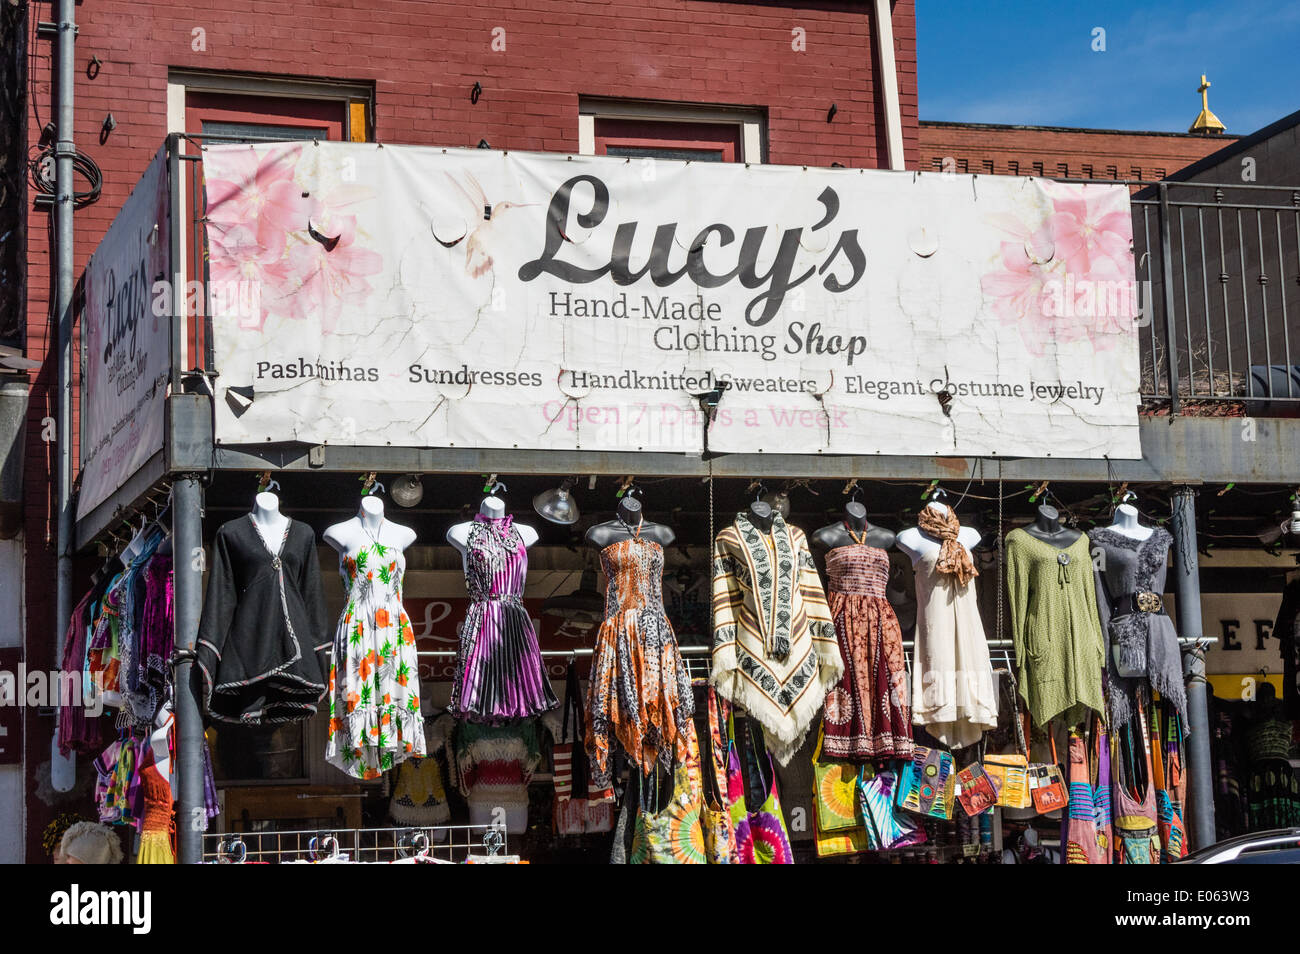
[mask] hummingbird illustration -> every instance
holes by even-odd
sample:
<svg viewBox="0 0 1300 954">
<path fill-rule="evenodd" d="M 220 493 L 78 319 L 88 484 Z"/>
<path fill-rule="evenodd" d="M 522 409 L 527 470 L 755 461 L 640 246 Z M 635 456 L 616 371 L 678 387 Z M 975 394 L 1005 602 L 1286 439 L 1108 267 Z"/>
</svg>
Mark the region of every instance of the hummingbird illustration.
<svg viewBox="0 0 1300 954">
<path fill-rule="evenodd" d="M 435 240 L 445 248 L 451 248 L 463 241 L 465 245 L 466 273 L 473 278 L 479 278 L 492 270 L 493 260 L 494 237 L 502 215 L 509 210 L 528 206 L 533 204 L 504 201 L 493 204 L 488 200 L 484 189 L 472 173 L 466 172 L 460 180 L 447 173 L 443 173 L 455 191 L 464 198 L 465 203 L 471 211 L 471 225 L 465 234 L 455 240 L 445 241 L 433 232 Z"/>
</svg>

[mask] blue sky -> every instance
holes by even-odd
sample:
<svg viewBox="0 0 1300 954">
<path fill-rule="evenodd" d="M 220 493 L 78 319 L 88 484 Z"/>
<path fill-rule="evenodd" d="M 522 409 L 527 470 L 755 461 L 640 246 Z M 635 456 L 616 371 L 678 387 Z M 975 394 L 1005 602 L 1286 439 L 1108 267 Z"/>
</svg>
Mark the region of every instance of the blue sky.
<svg viewBox="0 0 1300 954">
<path fill-rule="evenodd" d="M 1232 133 L 1247 134 L 1300 108 L 1300 4 L 1296 0 L 1196 2 L 1181 0 L 1135 3 L 1093 0 L 1087 3 L 1023 2 L 954 3 L 949 0 L 917 0 L 920 119 L 1185 132 L 1200 110 L 1199 77 L 1204 72 L 1210 80 L 1209 105 Z M 1105 52 L 1093 52 L 1093 30 L 1104 28 Z"/>
</svg>

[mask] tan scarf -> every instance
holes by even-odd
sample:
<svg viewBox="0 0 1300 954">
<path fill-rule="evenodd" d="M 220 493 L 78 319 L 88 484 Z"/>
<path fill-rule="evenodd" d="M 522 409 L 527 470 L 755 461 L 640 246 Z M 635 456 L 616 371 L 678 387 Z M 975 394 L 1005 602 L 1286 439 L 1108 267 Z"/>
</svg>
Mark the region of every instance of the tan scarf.
<svg viewBox="0 0 1300 954">
<path fill-rule="evenodd" d="M 935 507 L 925 506 L 918 515 L 918 527 L 926 534 L 941 541 L 941 546 L 936 568 L 940 573 L 955 576 L 959 586 L 964 587 L 978 574 L 968 550 L 957 541 L 961 526 L 958 519 L 950 507 L 945 507 L 942 513 Z"/>
</svg>

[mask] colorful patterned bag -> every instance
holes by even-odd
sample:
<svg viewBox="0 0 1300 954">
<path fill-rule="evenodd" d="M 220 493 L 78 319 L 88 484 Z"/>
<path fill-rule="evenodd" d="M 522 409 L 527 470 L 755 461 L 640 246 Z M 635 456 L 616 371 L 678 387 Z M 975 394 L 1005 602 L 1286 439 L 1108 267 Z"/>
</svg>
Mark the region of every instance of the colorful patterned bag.
<svg viewBox="0 0 1300 954">
<path fill-rule="evenodd" d="M 1113 833 L 1111 779 L 1111 751 L 1106 727 L 1100 716 L 1096 716 L 1092 740 L 1092 778 L 1093 800 L 1096 822 L 1096 838 L 1100 859 L 1097 863 L 1108 864 L 1113 863 Z"/>
<path fill-rule="evenodd" d="M 1070 801 L 1068 814 L 1065 825 L 1066 864 L 1107 864 L 1104 850 L 1099 841 L 1097 829 L 1097 813 L 1085 742 L 1077 733 L 1071 732 L 1068 745 Z"/>
<path fill-rule="evenodd" d="M 858 815 L 857 783 L 860 772 L 859 766 L 847 762 L 823 759 L 823 732 L 819 729 L 817 745 L 813 759 L 815 822 L 815 845 L 818 858 L 860 853 L 870 848 L 868 834 Z"/>
<path fill-rule="evenodd" d="M 1140 726 L 1135 738 L 1132 722 L 1124 726 L 1124 737 L 1112 740 L 1112 761 L 1116 767 L 1114 841 L 1116 864 L 1159 864 L 1161 845 L 1156 813 L 1155 790 L 1145 728 L 1145 717 L 1140 707 L 1137 716 Z"/>
<path fill-rule="evenodd" d="M 958 771 L 956 779 L 957 798 L 967 815 L 973 817 L 987 810 L 997 803 L 998 792 L 995 782 L 985 771 L 980 762 L 976 762 Z"/>
<path fill-rule="evenodd" d="M 858 777 L 858 796 L 860 811 L 868 833 L 868 842 L 870 850 L 889 850 L 921 844 L 927 841 L 926 832 L 913 820 L 900 812 L 895 805 L 895 793 L 897 785 L 897 776 L 892 772 L 881 772 L 869 777 L 864 766 Z"/>
<path fill-rule="evenodd" d="M 904 762 L 902 771 L 899 777 L 897 797 L 899 808 L 930 817 L 951 819 L 953 810 L 955 778 L 953 770 L 954 763 L 950 752 L 918 745 L 914 749 L 911 759 Z"/>
<path fill-rule="evenodd" d="M 982 763 L 986 773 L 990 776 L 997 791 L 996 805 L 1003 808 L 1026 809 L 1033 806 L 1028 783 L 1028 760 L 1023 754 L 986 755 Z"/>
<path fill-rule="evenodd" d="M 735 771 L 728 779 L 729 793 L 738 793 L 738 797 L 732 807 L 737 848 L 741 864 L 793 864 L 793 855 L 777 791 L 773 759 L 763 746 L 762 757 L 767 763 L 770 782 L 764 781 L 759 757 L 754 751 L 755 746 L 752 742 L 745 747 L 752 775 L 767 794 L 758 811 L 750 813 L 747 808 L 744 781 L 738 760 L 734 760 Z M 729 732 L 734 746 L 734 721 L 729 719 Z"/>
<path fill-rule="evenodd" d="M 707 697 L 709 725 L 710 772 L 706 775 L 705 800 L 701 814 L 701 822 L 707 860 L 711 864 L 739 864 L 739 857 L 730 802 L 727 794 L 729 761 L 734 758 L 734 751 L 723 732 L 724 712 L 729 716 L 729 704 L 718 696 L 714 688 L 709 686 Z"/>
<path fill-rule="evenodd" d="M 1049 725 L 1048 734 L 1053 761 L 1049 764 L 1035 763 L 1029 767 L 1029 787 L 1035 810 L 1041 815 L 1065 808 L 1069 802 L 1069 795 L 1064 776 L 1061 771 L 1055 743 L 1055 736 Z"/>
<path fill-rule="evenodd" d="M 1157 814 L 1162 849 L 1161 864 L 1179 860 L 1187 854 L 1186 833 L 1183 817 L 1180 788 L 1182 779 L 1181 756 L 1181 723 L 1176 712 L 1169 712 L 1166 733 L 1160 732 L 1164 714 L 1159 706 L 1153 711 L 1152 726 L 1152 760 Z"/>
<path fill-rule="evenodd" d="M 658 812 L 651 810 L 658 793 L 658 765 L 649 780 L 643 778 L 640 787 L 640 811 L 636 819 L 629 863 L 634 864 L 707 864 L 701 817 L 703 800 L 697 742 L 692 720 L 689 724 L 687 742 L 689 755 L 686 760 L 675 768 L 672 796 L 668 804 Z"/>
</svg>

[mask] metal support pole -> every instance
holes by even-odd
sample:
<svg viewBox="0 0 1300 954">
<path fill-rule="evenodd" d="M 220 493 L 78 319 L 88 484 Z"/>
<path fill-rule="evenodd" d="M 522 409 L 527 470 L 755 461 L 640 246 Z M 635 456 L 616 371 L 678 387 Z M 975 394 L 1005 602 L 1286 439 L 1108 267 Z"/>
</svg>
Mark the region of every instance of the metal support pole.
<svg viewBox="0 0 1300 954">
<path fill-rule="evenodd" d="M 1187 759 L 1190 817 L 1188 826 L 1194 848 L 1209 846 L 1216 841 L 1214 794 L 1207 693 L 1203 652 L 1194 647 L 1185 654 L 1184 663 L 1187 682 L 1189 748 Z M 1173 490 L 1172 517 L 1175 547 L 1174 575 L 1179 634 L 1185 638 L 1200 638 L 1203 634 L 1198 566 L 1194 488 L 1182 484 Z"/>
<path fill-rule="evenodd" d="M 1167 379 L 1170 397 L 1170 414 L 1175 415 L 1180 414 L 1180 402 L 1178 390 L 1179 376 L 1176 324 L 1174 317 L 1175 286 L 1174 287 L 1170 213 L 1167 183 L 1158 183 L 1158 223 L 1161 246 L 1161 297 L 1165 334 L 1167 369 Z"/>
<path fill-rule="evenodd" d="M 59 0 L 57 10 L 57 35 L 55 52 L 57 73 L 54 227 L 55 291 L 54 315 L 57 323 L 56 468 L 56 565 L 55 638 L 61 643 L 67 631 L 73 603 L 72 583 L 73 513 L 71 501 L 74 465 L 72 453 L 74 248 L 74 147 L 75 21 L 75 0 Z M 71 763 L 61 758 L 55 743 L 52 758 L 52 779 L 60 789 L 73 771 Z"/>
<path fill-rule="evenodd" d="M 199 474 L 180 474 L 172 485 L 175 638 L 177 655 L 174 677 L 178 781 L 177 831 L 179 863 L 197 864 L 202 862 L 202 835 L 206 822 L 204 811 L 203 728 L 199 699 L 198 673 L 193 658 L 202 607 L 203 542 L 202 537 L 202 487 Z"/>
</svg>

